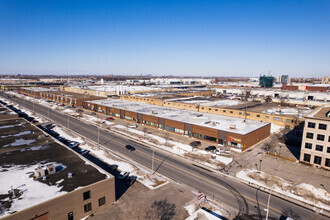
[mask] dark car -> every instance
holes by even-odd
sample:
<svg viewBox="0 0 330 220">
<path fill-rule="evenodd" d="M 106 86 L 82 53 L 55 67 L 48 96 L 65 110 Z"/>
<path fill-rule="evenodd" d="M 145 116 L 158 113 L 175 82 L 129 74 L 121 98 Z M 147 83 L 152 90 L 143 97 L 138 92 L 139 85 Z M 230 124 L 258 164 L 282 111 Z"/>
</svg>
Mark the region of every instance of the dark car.
<svg viewBox="0 0 330 220">
<path fill-rule="evenodd" d="M 209 146 L 204 149 L 206 151 L 212 151 L 216 150 L 216 147 L 214 146 Z"/>
<path fill-rule="evenodd" d="M 115 119 L 113 117 L 109 117 L 104 120 L 106 120 L 111 121 Z"/>
<path fill-rule="evenodd" d="M 195 147 L 201 146 L 201 142 L 199 141 L 194 141 L 190 143 L 190 146 Z"/>
<path fill-rule="evenodd" d="M 59 134 L 55 131 L 51 130 L 50 129 L 48 133 L 52 136 L 55 137 L 59 136 Z"/>
<path fill-rule="evenodd" d="M 134 147 L 130 145 L 126 145 L 125 148 L 130 151 L 134 151 L 136 149 Z"/>
<path fill-rule="evenodd" d="M 70 143 L 69 141 L 68 147 L 71 148 L 75 148 L 79 146 L 80 144 L 80 143 L 75 141 L 71 141 Z"/>
<path fill-rule="evenodd" d="M 124 171 L 120 173 L 119 172 L 118 179 L 120 180 L 124 180 L 129 176 L 130 172 L 126 172 Z"/>
<path fill-rule="evenodd" d="M 94 112 L 91 112 L 90 115 L 98 115 Z"/>
<path fill-rule="evenodd" d="M 129 176 L 126 181 L 126 185 L 131 186 L 133 183 L 134 185 L 135 180 L 136 182 L 137 177 L 135 176 Z"/>
<path fill-rule="evenodd" d="M 112 171 L 117 170 L 118 166 L 117 164 L 112 164 L 108 166 L 108 169 Z"/>
</svg>

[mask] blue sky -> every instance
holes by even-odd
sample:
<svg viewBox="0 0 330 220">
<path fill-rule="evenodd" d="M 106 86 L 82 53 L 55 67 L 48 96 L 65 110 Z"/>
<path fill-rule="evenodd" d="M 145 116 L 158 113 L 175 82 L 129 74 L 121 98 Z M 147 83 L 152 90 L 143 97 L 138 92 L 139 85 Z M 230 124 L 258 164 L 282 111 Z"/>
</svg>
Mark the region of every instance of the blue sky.
<svg viewBox="0 0 330 220">
<path fill-rule="evenodd" d="M 136 0 L 103 1 L 99 0 L 52 0 L 28 1 L 0 0 L 0 74 L 123 74 L 135 75 L 139 74 L 213 76 L 257 76 L 270 72 L 274 75 L 285 74 L 309 77 L 330 75 L 330 1 L 326 0 L 273 0 L 262 0 L 258 1 L 248 0 L 232 0 L 168 1 L 156 0 L 152 1 Z"/>
</svg>

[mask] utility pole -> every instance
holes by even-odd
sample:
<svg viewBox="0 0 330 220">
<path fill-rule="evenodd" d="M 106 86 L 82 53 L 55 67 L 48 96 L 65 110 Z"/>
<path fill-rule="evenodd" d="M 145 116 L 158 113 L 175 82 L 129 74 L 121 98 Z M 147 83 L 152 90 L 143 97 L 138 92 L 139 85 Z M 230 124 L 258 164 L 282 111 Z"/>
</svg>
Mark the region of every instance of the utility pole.
<svg viewBox="0 0 330 220">
<path fill-rule="evenodd" d="M 49 107 L 48 109 L 48 119 L 49 117 Z"/>
</svg>

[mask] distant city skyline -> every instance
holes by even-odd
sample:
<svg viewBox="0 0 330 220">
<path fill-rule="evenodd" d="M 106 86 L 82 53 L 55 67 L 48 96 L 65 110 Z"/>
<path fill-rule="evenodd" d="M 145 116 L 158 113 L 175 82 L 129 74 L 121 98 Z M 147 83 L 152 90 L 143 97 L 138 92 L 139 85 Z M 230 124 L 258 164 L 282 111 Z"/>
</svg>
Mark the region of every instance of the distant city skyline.
<svg viewBox="0 0 330 220">
<path fill-rule="evenodd" d="M 122 75 L 160 75 L 214 77 L 258 77 L 271 71 L 272 76 L 287 75 L 291 77 L 322 77 L 330 75 L 330 13 L 330 1 L 324 0 L 260 1 L 179 1 L 133 1 L 90 1 L 66 0 L 51 1 L 33 0 L 29 1 L 1 0 L 0 5 L 0 27 L 2 31 L 0 35 L 0 74 L 58 74 L 63 75 L 88 74 L 103 75 L 107 74 Z"/>
</svg>

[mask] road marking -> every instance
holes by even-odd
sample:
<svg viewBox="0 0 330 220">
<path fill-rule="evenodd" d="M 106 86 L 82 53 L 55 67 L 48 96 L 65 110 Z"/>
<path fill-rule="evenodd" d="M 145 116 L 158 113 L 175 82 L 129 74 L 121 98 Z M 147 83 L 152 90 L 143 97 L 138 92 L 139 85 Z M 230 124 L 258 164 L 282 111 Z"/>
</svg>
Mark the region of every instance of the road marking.
<svg viewBox="0 0 330 220">
<path fill-rule="evenodd" d="M 319 169 L 317 167 L 316 170 L 314 174 L 316 175 L 318 173 Z"/>
<path fill-rule="evenodd" d="M 165 164 L 183 172 L 209 183 L 215 186 L 219 187 L 223 189 L 228 190 L 228 189 L 221 185 L 215 182 L 209 180 L 205 178 L 198 175 L 192 173 L 188 171 L 177 166 L 162 160 L 155 157 L 154 158 L 154 159 Z M 265 207 L 267 207 L 267 205 L 263 203 L 259 202 L 254 199 L 239 193 L 234 191 L 235 192 L 232 192 L 249 200 L 256 203 L 257 204 L 259 204 Z M 105 139 L 110 140 L 113 142 L 115 142 L 118 144 L 124 144 L 112 139 L 105 135 L 101 134 L 99 134 L 99 136 L 103 136 Z M 150 155 L 139 150 L 134 151 L 149 157 L 152 158 L 152 155 Z M 281 211 L 270 206 L 269 207 L 269 208 L 281 214 L 284 214 Z M 93 133 L 97 134 L 97 131 L 92 130 L 86 127 L 83 127 L 87 130 Z M 74 121 L 71 121 L 70 124 L 75 124 L 75 125 L 80 127 L 81 129 L 81 126 Z M 59 114 L 65 116 L 64 114 L 57 112 Z M 37 109 L 44 110 L 40 108 L 38 106 Z M 68 116 L 71 118 L 73 118 L 74 117 Z M 66 127 L 65 124 L 64 127 Z"/>
</svg>

